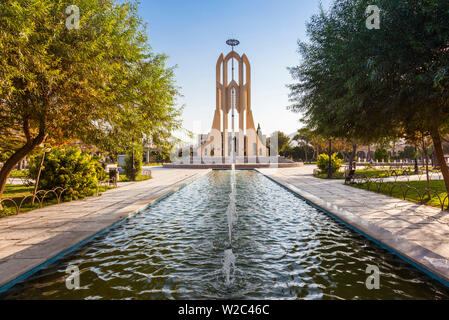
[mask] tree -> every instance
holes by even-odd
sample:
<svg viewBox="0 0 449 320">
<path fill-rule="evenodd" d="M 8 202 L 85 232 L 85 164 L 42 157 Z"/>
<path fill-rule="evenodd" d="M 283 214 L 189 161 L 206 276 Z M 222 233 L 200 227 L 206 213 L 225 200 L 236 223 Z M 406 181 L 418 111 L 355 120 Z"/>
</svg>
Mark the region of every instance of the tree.
<svg viewBox="0 0 449 320">
<path fill-rule="evenodd" d="M 125 160 L 124 169 L 126 177 L 131 181 L 135 181 L 136 178 L 140 173 L 142 169 L 142 150 L 140 149 L 136 149 L 131 153 L 126 156 Z"/>
<path fill-rule="evenodd" d="M 260 140 L 261 139 L 262 141 L 262 133 L 261 128 L 259 123 L 258 123 L 256 131 L 256 133 Z"/>
<path fill-rule="evenodd" d="M 308 148 L 310 144 L 311 146 L 312 140 L 312 133 L 310 129 L 306 127 L 303 128 L 299 129 L 298 129 L 296 134 L 293 138 L 298 144 L 304 148 L 305 162 L 308 162 Z"/>
<path fill-rule="evenodd" d="M 402 159 L 406 159 L 411 160 L 416 158 L 417 156 L 416 147 L 412 146 L 405 146 L 403 151 L 400 151 L 399 153 L 399 157 Z"/>
<path fill-rule="evenodd" d="M 284 156 L 286 151 L 288 151 L 291 146 L 290 145 L 291 142 L 289 137 L 284 133 L 280 131 L 277 131 L 278 143 L 278 150 L 279 154 Z"/>
<path fill-rule="evenodd" d="M 363 0 L 337 0 L 328 13 L 321 9 L 320 15 L 313 16 L 308 26 L 309 43 L 299 42 L 299 49 L 304 62 L 290 71 L 298 83 L 290 85 L 292 105 L 291 110 L 304 112 L 309 125 L 329 135 L 357 138 L 369 142 L 383 137 L 396 138 L 403 134 L 410 135 L 420 132 L 431 136 L 436 154 L 441 166 L 446 188 L 449 193 L 449 169 L 444 159 L 441 136 L 448 131 L 449 119 L 449 43 L 449 25 L 443 22 L 449 20 L 449 1 L 407 0 L 400 1 L 378 0 L 374 2 L 381 10 L 381 28 L 369 30 L 365 24 L 367 3 Z"/>
<path fill-rule="evenodd" d="M 180 111 L 175 107 L 177 92 L 173 79 L 173 70 L 165 66 L 166 56 L 153 53 L 148 43 L 143 23 L 137 13 L 137 2 L 117 3 L 113 0 L 41 0 L 21 1 L 5 0 L 0 3 L 0 109 L 0 129 L 9 128 L 22 132 L 25 142 L 11 154 L 0 171 L 0 198 L 3 193 L 8 176 L 15 165 L 47 139 L 61 143 L 74 139 L 93 144 L 104 150 L 130 149 L 133 141 L 140 141 L 145 135 L 151 137 L 156 145 L 165 141 L 180 124 L 178 118 Z M 67 28 L 65 10 L 71 5 L 79 6 L 81 14 L 78 29 Z"/>
<path fill-rule="evenodd" d="M 389 156 L 388 152 L 385 148 L 381 147 L 377 147 L 374 153 L 374 160 L 376 160 L 380 162 L 388 162 L 389 160 Z"/>
</svg>

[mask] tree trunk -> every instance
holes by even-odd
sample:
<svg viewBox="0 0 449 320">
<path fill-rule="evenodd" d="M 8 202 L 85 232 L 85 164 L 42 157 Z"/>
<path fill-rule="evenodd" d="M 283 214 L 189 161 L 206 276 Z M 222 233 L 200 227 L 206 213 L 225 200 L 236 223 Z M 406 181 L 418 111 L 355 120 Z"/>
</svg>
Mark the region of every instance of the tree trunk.
<svg viewBox="0 0 449 320">
<path fill-rule="evenodd" d="M 439 167 L 439 163 L 437 158 L 436 157 L 435 150 L 433 150 L 431 157 L 431 161 L 432 167 Z"/>
<path fill-rule="evenodd" d="M 439 132 L 438 129 L 434 129 L 433 131 L 432 129 L 431 135 L 437 157 L 444 180 L 446 188 L 446 190 L 449 194 L 449 169 L 445 160 L 442 146 L 441 137 Z"/>
<path fill-rule="evenodd" d="M 17 150 L 4 164 L 0 171 L 0 199 L 2 198 L 6 185 L 7 180 L 11 172 L 19 162 L 23 160 L 35 147 L 39 145 L 44 141 L 46 137 L 43 126 L 40 127 L 39 133 L 35 138 L 31 138 L 29 130 L 29 121 L 25 119 L 23 126 L 24 131 L 27 141 L 24 146 Z"/>
<path fill-rule="evenodd" d="M 415 145 L 415 150 L 414 165 L 414 172 L 415 174 L 419 174 L 418 160 L 417 157 L 417 148 Z"/>
<path fill-rule="evenodd" d="M 350 153 L 349 162 L 349 170 L 353 170 L 354 169 L 355 171 L 355 168 L 353 168 L 353 162 L 356 156 L 357 146 L 353 141 L 352 144 L 353 149 L 351 155 Z"/>
<path fill-rule="evenodd" d="M 431 199 L 430 186 L 429 172 L 428 159 L 427 148 L 425 144 L 424 135 L 423 133 L 422 135 L 422 141 L 423 155 L 425 159 L 426 177 L 427 185 L 426 190 L 427 188 L 427 193 L 429 200 Z"/>
</svg>

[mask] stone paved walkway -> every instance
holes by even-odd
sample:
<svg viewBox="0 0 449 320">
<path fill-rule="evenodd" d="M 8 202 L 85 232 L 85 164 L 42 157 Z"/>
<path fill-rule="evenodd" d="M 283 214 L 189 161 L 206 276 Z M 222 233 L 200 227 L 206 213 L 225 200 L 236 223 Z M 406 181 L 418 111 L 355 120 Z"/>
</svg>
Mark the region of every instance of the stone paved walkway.
<svg viewBox="0 0 449 320">
<path fill-rule="evenodd" d="M 342 180 L 330 180 L 314 178 L 312 174 L 314 166 L 308 165 L 299 168 L 259 169 L 257 170 L 343 220 L 373 238 L 379 241 L 422 267 L 425 268 L 449 282 L 449 212 L 372 192 L 344 185 Z"/>
<path fill-rule="evenodd" d="M 69 202 L 51 206 L 25 213 L 0 219 L 0 287 L 65 250 L 88 238 L 118 221 L 143 208 L 150 203 L 189 182 L 209 172 L 209 170 L 175 169 L 152 168 L 153 179 L 134 183 L 125 183 L 117 188 L 106 192 L 98 197 L 90 197 L 84 200 Z"/>
</svg>

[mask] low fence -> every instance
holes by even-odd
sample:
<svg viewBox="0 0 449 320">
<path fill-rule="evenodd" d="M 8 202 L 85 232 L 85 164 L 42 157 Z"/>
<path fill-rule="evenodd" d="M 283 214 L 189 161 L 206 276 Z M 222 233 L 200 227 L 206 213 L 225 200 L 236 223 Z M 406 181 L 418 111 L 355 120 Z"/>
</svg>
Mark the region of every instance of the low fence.
<svg viewBox="0 0 449 320">
<path fill-rule="evenodd" d="M 379 193 L 383 191 L 390 196 L 392 196 L 394 191 L 398 191 L 404 201 L 412 192 L 415 192 L 419 203 L 424 205 L 427 199 L 438 199 L 441 210 L 449 210 L 449 197 L 447 190 L 431 188 L 423 190 L 415 187 L 409 184 L 412 181 L 423 181 L 427 180 L 427 176 L 425 172 L 421 172 L 417 174 L 414 173 L 402 175 L 397 173 L 395 169 L 386 171 L 385 177 L 377 177 L 364 174 L 355 174 L 351 177 L 347 176 L 344 184 L 362 184 L 366 185 L 366 189 L 370 191 L 375 191 Z M 443 178 L 440 171 L 429 171 L 429 180 L 442 180 Z"/>
<path fill-rule="evenodd" d="M 50 190 L 40 190 L 33 194 L 28 195 L 22 198 L 18 197 L 12 197 L 0 199 L 0 212 L 2 211 L 3 205 L 10 207 L 14 209 L 16 214 L 20 213 L 26 204 L 30 204 L 34 205 L 36 202 L 41 209 L 45 200 L 52 196 L 56 199 L 58 204 L 60 204 L 62 200 L 63 193 L 67 191 L 67 188 L 58 187 Z M 104 186 L 105 190 L 110 186 L 117 187 L 118 183 L 119 176 L 118 171 L 113 174 L 109 176 L 108 180 L 99 181 L 94 191 L 94 196 L 99 196 L 101 191 L 101 187 Z M 14 177 L 8 179 L 15 179 L 11 182 L 16 182 L 16 184 L 22 184 L 20 185 L 30 186 L 34 185 L 34 181 L 27 178 Z M 142 175 L 151 176 L 151 169 L 144 169 L 141 173 Z"/>
<path fill-rule="evenodd" d="M 425 170 L 418 170 L 417 174 L 414 167 L 393 167 L 376 167 L 371 169 L 378 170 L 382 170 L 384 174 L 383 178 L 391 178 L 396 182 L 397 180 L 406 181 L 423 181 L 427 179 L 427 175 Z M 443 176 L 440 170 L 433 169 L 429 169 L 429 176 L 430 180 L 443 180 Z M 344 173 L 345 171 L 345 177 L 348 177 L 349 167 L 346 165 L 341 167 Z M 366 173 L 357 173 L 357 175 L 361 175 L 368 176 L 375 178 L 381 178 L 380 176 L 374 177 Z"/>
<path fill-rule="evenodd" d="M 37 191 L 35 195 L 34 194 L 26 195 L 24 198 L 12 197 L 0 199 L 0 212 L 2 211 L 2 207 L 8 205 L 15 210 L 15 214 L 19 214 L 26 204 L 33 204 L 37 203 L 39 208 L 43 207 L 44 200 L 49 200 L 51 196 L 57 200 L 57 204 L 61 204 L 63 193 L 67 191 L 67 188 L 58 187 L 50 190 L 41 190 Z M 102 185 L 106 189 L 112 185 L 113 186 L 117 187 L 117 181 L 105 180 L 107 181 L 100 181 L 97 185 L 95 189 L 94 195 L 99 196 L 101 191 L 100 190 Z"/>
<path fill-rule="evenodd" d="M 31 203 L 36 203 L 36 199 L 40 209 L 42 207 L 43 203 L 46 198 L 48 198 L 48 195 L 54 195 L 57 200 L 58 205 L 61 201 L 62 195 L 67 189 L 60 187 L 50 190 L 39 190 L 34 194 L 28 195 L 20 199 L 20 203 L 19 200 L 14 198 L 8 198 L 0 199 L 0 209 L 3 204 L 9 203 L 13 205 L 12 207 L 16 209 L 16 214 L 19 214 L 24 204 L 28 203 L 28 201 Z"/>
</svg>

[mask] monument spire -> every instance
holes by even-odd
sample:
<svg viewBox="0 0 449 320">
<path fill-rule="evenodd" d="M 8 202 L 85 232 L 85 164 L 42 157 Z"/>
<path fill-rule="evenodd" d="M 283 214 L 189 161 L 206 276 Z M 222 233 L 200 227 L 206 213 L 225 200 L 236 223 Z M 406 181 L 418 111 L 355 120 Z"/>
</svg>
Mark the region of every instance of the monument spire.
<svg viewBox="0 0 449 320">
<path fill-rule="evenodd" d="M 231 46 L 231 51 L 234 52 L 234 47 L 239 45 L 240 42 L 238 40 L 234 39 L 228 39 L 226 42 L 227 45 Z M 234 80 L 234 58 L 231 59 L 232 67 L 232 80 Z"/>
</svg>

